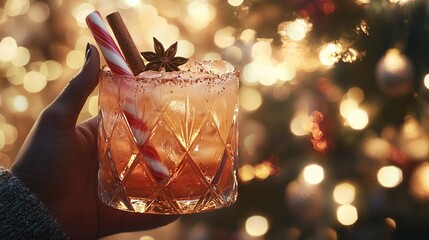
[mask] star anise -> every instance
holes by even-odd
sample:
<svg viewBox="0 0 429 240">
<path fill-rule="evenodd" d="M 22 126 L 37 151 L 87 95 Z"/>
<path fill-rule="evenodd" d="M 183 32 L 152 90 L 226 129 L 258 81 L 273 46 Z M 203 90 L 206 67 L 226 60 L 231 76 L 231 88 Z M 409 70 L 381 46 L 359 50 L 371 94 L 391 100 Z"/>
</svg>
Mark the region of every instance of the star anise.
<svg viewBox="0 0 429 240">
<path fill-rule="evenodd" d="M 145 52 L 141 52 L 141 54 L 149 63 L 145 65 L 144 71 L 150 70 L 159 71 L 163 69 L 166 71 L 177 71 L 180 69 L 177 67 L 187 62 L 188 59 L 181 57 L 175 57 L 177 50 L 177 42 L 173 43 L 165 52 L 163 45 L 154 37 L 153 39 L 155 52 L 151 52 L 149 51 Z"/>
</svg>

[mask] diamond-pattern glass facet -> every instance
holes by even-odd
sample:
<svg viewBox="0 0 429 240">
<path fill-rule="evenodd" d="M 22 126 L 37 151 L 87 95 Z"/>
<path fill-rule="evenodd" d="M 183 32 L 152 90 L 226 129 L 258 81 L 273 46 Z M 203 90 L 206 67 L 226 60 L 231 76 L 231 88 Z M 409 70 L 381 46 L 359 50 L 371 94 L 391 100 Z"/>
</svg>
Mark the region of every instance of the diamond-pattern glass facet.
<svg viewBox="0 0 429 240">
<path fill-rule="evenodd" d="M 129 162 L 134 160 L 139 151 L 134 138 L 132 135 L 127 123 L 125 117 L 121 115 L 118 119 L 116 124 L 112 130 L 112 133 L 110 139 L 110 145 L 112 157 L 113 160 L 117 169 L 118 173 L 122 173 L 122 172 L 129 163 Z M 121 175 L 121 179 L 125 176 Z"/>
</svg>

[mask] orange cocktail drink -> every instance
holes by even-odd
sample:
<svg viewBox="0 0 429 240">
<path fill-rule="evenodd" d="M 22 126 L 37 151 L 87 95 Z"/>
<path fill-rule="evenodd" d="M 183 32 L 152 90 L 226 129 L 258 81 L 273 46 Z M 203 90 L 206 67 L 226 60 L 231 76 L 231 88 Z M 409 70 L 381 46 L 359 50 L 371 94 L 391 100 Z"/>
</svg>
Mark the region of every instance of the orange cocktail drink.
<svg viewBox="0 0 429 240">
<path fill-rule="evenodd" d="M 230 63 L 223 61 L 208 61 L 201 63 L 189 61 L 177 71 L 170 72 L 158 71 L 145 71 L 136 77 L 113 74 L 107 67 L 100 72 L 99 99 L 99 155 L 100 159 L 99 180 L 99 193 L 103 202 L 113 207 L 124 210 L 138 212 L 164 214 L 183 214 L 200 212 L 223 208 L 234 203 L 237 197 L 237 139 L 238 135 L 237 122 L 238 107 L 237 103 L 238 71 Z"/>
</svg>

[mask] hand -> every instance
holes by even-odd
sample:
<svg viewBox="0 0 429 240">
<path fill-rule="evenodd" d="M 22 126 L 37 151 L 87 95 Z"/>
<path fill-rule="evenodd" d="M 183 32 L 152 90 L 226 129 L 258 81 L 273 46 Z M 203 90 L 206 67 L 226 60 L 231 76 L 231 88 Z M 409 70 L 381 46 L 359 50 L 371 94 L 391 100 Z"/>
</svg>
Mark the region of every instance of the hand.
<svg viewBox="0 0 429 240">
<path fill-rule="evenodd" d="M 92 45 L 88 44 L 84 66 L 78 74 L 74 77 L 60 94 L 40 115 L 23 145 L 10 171 L 22 181 L 43 201 L 50 211 L 58 220 L 63 229 L 71 239 L 93 239 L 121 232 L 136 231 L 158 227 L 174 221 L 177 217 L 125 212 L 111 208 L 100 202 L 97 192 L 97 175 L 98 165 L 97 142 L 97 119 L 93 118 L 76 125 L 77 118 L 86 100 L 98 83 L 100 63 L 97 49 Z"/>
</svg>

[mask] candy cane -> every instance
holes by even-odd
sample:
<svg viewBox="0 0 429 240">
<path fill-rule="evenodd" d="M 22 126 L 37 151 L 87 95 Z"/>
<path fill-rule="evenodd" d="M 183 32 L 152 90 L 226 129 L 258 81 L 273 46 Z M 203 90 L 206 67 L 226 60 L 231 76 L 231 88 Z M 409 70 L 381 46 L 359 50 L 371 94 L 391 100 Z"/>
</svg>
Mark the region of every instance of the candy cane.
<svg viewBox="0 0 429 240">
<path fill-rule="evenodd" d="M 128 66 L 125 60 L 116 44 L 108 31 L 106 26 L 103 21 L 99 12 L 98 11 L 94 11 L 86 17 L 86 22 L 89 28 L 105 59 L 108 66 L 114 73 L 122 75 L 133 76 L 133 74 L 131 70 Z"/>
<path fill-rule="evenodd" d="M 153 147 L 148 144 L 149 129 L 146 123 L 142 119 L 141 113 L 140 113 L 132 99 L 126 98 L 122 108 L 125 116 L 127 119 L 140 150 L 144 157 L 144 158 L 154 177 L 157 181 L 161 181 L 170 177 L 170 173 L 168 169 L 161 161 L 159 155 Z M 133 74 L 112 37 L 108 31 L 98 11 L 94 11 L 86 17 L 86 22 L 109 67 L 113 73 L 128 76 L 133 76 Z"/>
</svg>

